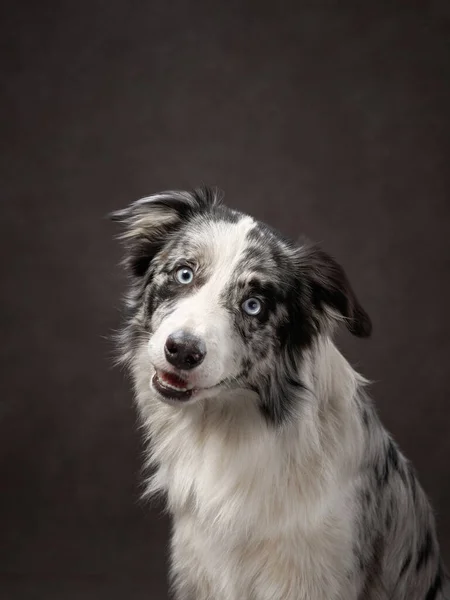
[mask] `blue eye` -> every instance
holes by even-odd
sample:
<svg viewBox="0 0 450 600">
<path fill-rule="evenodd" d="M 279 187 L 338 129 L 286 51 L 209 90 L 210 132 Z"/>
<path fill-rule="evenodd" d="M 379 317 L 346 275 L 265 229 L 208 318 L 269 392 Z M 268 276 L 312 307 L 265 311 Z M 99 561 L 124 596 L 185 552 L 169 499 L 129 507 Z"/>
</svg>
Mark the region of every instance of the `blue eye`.
<svg viewBox="0 0 450 600">
<path fill-rule="evenodd" d="M 183 268 L 179 268 L 176 272 L 176 278 L 179 283 L 184 284 L 184 285 L 189 284 L 193 281 L 194 275 L 193 271 L 191 268 L 187 267 L 181 267 Z"/>
<path fill-rule="evenodd" d="M 243 310 L 249 315 L 251 316 L 255 316 L 259 314 L 261 312 L 262 306 L 261 302 L 258 299 L 254 298 L 247 298 L 242 305 Z"/>
</svg>

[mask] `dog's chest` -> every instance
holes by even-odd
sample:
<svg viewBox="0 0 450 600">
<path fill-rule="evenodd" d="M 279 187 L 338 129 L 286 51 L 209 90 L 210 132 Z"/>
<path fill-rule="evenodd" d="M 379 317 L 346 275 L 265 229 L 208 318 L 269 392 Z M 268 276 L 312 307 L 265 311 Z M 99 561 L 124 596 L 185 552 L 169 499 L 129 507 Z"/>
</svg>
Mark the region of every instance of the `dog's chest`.
<svg viewBox="0 0 450 600">
<path fill-rule="evenodd" d="M 351 543 L 347 535 L 318 532 L 305 536 L 298 530 L 260 537 L 263 531 L 243 532 L 241 536 L 222 536 L 215 531 L 213 522 L 209 525 L 202 523 L 191 514 L 175 516 L 172 541 L 172 572 L 184 587 L 192 591 L 192 598 L 200 600 L 271 600 L 275 598 L 283 600 L 348 600 L 355 597 L 355 580 L 351 577 L 352 566 L 350 558 Z M 180 598 L 191 597 L 180 595 Z"/>
<path fill-rule="evenodd" d="M 295 463 L 283 457 L 283 445 L 273 436 L 265 435 L 264 430 L 238 433 L 231 423 L 223 423 L 221 429 L 207 426 L 199 420 L 177 419 L 172 413 L 170 422 L 153 428 L 152 449 L 153 459 L 159 466 L 152 487 L 167 493 L 169 507 L 174 517 L 174 530 L 172 542 L 172 562 L 174 573 L 192 580 L 197 600 L 213 597 L 218 600 L 281 598 L 288 600 L 305 598 L 339 598 L 331 590 L 343 588 L 338 574 L 348 573 L 351 568 L 351 525 L 345 502 L 337 496 L 332 510 L 320 498 L 320 490 L 303 485 L 296 472 Z M 165 422 L 157 418 L 156 424 Z"/>
<path fill-rule="evenodd" d="M 167 493 L 169 505 L 171 512 L 195 514 L 203 521 L 214 520 L 219 528 L 240 529 L 241 525 L 248 527 L 256 514 L 268 507 L 276 497 L 275 491 L 280 470 L 276 454 L 278 449 L 270 437 L 250 426 L 246 431 L 241 425 L 225 418 L 221 424 L 214 419 L 207 420 L 197 413 L 185 414 L 169 412 L 164 406 L 159 408 L 160 413 L 165 413 L 165 417 L 153 419 L 151 425 L 151 459 L 158 467 L 153 484 L 156 489 Z"/>
</svg>

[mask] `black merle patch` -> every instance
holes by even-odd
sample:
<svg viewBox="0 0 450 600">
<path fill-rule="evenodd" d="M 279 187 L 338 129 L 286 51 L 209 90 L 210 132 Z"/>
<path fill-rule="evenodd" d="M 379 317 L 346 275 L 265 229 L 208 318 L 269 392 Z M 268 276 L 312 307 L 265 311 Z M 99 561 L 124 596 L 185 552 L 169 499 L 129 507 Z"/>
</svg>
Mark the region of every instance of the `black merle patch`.
<svg viewBox="0 0 450 600">
<path fill-rule="evenodd" d="M 267 225 L 259 223 L 247 233 L 248 246 L 222 300 L 234 319 L 236 329 L 244 341 L 246 354 L 242 369 L 249 387 L 258 391 L 262 412 L 269 422 L 279 425 L 287 419 L 306 390 L 298 374 L 303 352 L 327 326 L 333 311 L 340 314 L 351 332 L 361 337 L 369 335 L 371 327 L 370 320 L 358 301 L 342 268 L 335 260 L 317 247 L 309 245 L 298 246 Z M 203 188 L 192 192 L 167 192 L 150 197 L 114 214 L 113 218 L 125 225 L 124 241 L 127 249 L 126 263 L 134 279 L 133 291 L 134 305 L 139 308 L 146 301 L 146 317 L 127 329 L 129 336 L 139 337 L 139 326 L 148 327 L 152 313 L 162 306 L 173 306 L 177 299 L 192 292 L 192 286 L 181 287 L 174 284 L 171 257 L 188 252 L 190 243 L 195 248 L 195 227 L 208 221 L 236 223 L 244 216 L 222 205 L 216 190 Z M 250 318 L 241 312 L 242 301 L 253 295 L 262 301 L 263 310 L 256 317 Z M 201 286 L 209 275 L 199 267 L 194 286 Z M 246 274 L 246 281 L 239 281 L 239 272 Z M 133 348 L 133 339 L 129 339 L 129 346 Z"/>
<path fill-rule="evenodd" d="M 443 583 L 442 569 L 443 568 L 439 567 L 434 579 L 425 597 L 425 600 L 434 600 L 437 598 L 437 594 L 441 591 Z"/>
<path fill-rule="evenodd" d="M 363 600 L 366 598 L 370 597 L 370 593 L 372 589 L 375 589 L 379 586 L 385 587 L 382 584 L 382 567 L 385 549 L 383 537 L 378 535 L 373 542 L 372 555 L 369 561 L 364 565 L 365 579 L 363 590 L 358 600 Z"/>
<path fill-rule="evenodd" d="M 418 571 L 426 565 L 429 560 L 433 555 L 434 550 L 433 537 L 431 531 L 428 530 L 422 543 L 418 550 L 416 566 L 416 571 Z"/>
<path fill-rule="evenodd" d="M 399 578 L 402 578 L 405 574 L 409 567 L 412 561 L 412 554 L 410 553 L 408 553 L 403 563 L 399 574 Z"/>
<path fill-rule="evenodd" d="M 116 221 L 125 226 L 126 233 L 122 236 L 127 250 L 125 264 L 133 275 L 138 278 L 143 277 L 148 271 L 151 261 L 167 242 L 169 236 L 178 230 L 192 218 L 208 212 L 215 209 L 222 219 L 232 222 L 236 222 L 240 215 L 220 205 L 220 198 L 215 189 L 204 187 L 190 192 L 170 191 L 155 195 L 132 204 L 125 209 L 113 212 L 110 216 L 112 220 Z M 165 223 L 158 223 L 157 218 L 162 212 L 169 214 L 173 217 Z"/>
<path fill-rule="evenodd" d="M 413 466 L 410 464 L 408 464 L 407 472 L 411 491 L 414 503 L 416 501 L 417 493 L 417 480 L 415 472 Z"/>
<path fill-rule="evenodd" d="M 385 527 L 388 532 L 391 528 L 393 521 L 393 509 L 392 502 L 391 502 L 389 507 L 387 508 L 385 516 Z"/>
<path fill-rule="evenodd" d="M 365 506 L 366 510 L 370 509 L 372 503 L 373 497 L 373 495 L 370 490 L 365 490 L 363 493 L 363 498 Z"/>
<path fill-rule="evenodd" d="M 369 337 L 372 330 L 372 324 L 370 318 L 359 302 L 342 267 L 329 255 L 317 246 L 307 245 L 300 249 L 298 256 L 298 269 L 301 276 L 308 284 L 311 291 L 311 298 L 313 306 L 318 310 L 323 312 L 328 307 L 334 310 L 342 316 L 349 331 L 357 337 Z"/>
<path fill-rule="evenodd" d="M 399 456 L 398 451 L 391 439 L 389 439 L 383 461 L 375 467 L 375 472 L 377 484 L 379 488 L 383 488 L 388 482 L 390 475 L 394 472 L 398 472 L 399 468 Z"/>
<path fill-rule="evenodd" d="M 362 415 L 363 423 L 366 428 L 369 428 L 369 414 L 367 408 L 368 407 L 363 407 L 362 411 Z"/>
</svg>

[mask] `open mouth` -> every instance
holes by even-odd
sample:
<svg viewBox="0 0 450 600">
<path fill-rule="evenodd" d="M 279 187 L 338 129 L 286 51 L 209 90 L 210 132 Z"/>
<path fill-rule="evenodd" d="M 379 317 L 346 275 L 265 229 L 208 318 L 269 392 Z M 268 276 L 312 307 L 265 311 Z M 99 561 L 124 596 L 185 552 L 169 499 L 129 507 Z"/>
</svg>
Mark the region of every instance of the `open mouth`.
<svg viewBox="0 0 450 600">
<path fill-rule="evenodd" d="M 163 371 L 156 371 L 152 378 L 152 385 L 160 395 L 167 399 L 178 400 L 183 400 L 185 401 L 190 399 L 195 391 L 195 388 L 189 388 L 188 382 L 176 374 Z"/>
<path fill-rule="evenodd" d="M 175 373 L 156 369 L 151 381 L 152 386 L 159 394 L 163 398 L 168 401 L 187 401 L 198 395 L 202 392 L 208 392 L 213 393 L 220 389 L 230 387 L 230 383 L 228 379 L 223 379 L 216 384 L 210 387 L 200 388 L 192 387 L 188 380 Z"/>
</svg>

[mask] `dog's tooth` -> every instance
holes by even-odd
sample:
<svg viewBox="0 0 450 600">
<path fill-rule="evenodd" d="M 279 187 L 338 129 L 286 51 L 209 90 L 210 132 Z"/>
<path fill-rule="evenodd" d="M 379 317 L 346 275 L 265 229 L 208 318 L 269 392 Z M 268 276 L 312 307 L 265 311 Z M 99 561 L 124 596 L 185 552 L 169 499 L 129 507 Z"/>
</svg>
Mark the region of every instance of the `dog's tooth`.
<svg viewBox="0 0 450 600">
<path fill-rule="evenodd" d="M 172 389 L 176 391 L 187 391 L 187 388 L 185 387 L 181 387 L 175 386 L 165 381 L 162 382 L 164 386 L 170 389 Z"/>
</svg>

